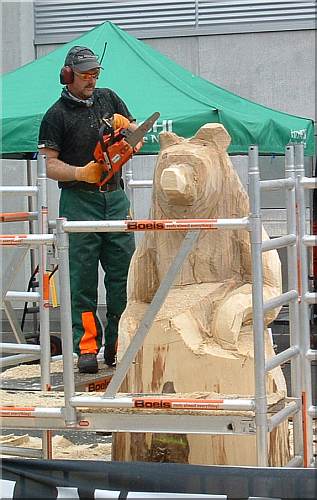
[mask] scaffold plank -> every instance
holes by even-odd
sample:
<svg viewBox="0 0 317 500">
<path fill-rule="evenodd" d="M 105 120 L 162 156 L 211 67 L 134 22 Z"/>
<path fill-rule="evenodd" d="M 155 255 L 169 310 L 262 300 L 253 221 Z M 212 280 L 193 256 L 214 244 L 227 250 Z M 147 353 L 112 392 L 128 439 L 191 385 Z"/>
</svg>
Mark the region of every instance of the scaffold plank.
<svg viewBox="0 0 317 500">
<path fill-rule="evenodd" d="M 146 407 L 140 408 L 104 408 L 87 406 L 77 413 L 78 417 L 77 424 L 72 429 L 89 431 L 134 432 L 158 432 L 200 434 L 204 433 L 212 435 L 221 434 L 255 434 L 255 415 L 253 411 L 241 411 L 213 409 L 204 410 L 198 409 L 153 408 Z M 0 407 L 3 428 L 12 429 L 17 428 L 22 429 L 61 430 L 67 428 L 63 414 L 64 398 L 63 392 L 24 391 L 12 390 L 0 390 L 2 408 Z M 169 399 L 184 400 L 196 398 L 203 402 L 209 398 L 219 398 L 224 396 L 213 393 L 192 393 L 190 394 L 177 394 L 169 395 Z M 269 414 L 273 414 L 285 404 L 284 399 L 275 397 L 270 403 Z M 118 394 L 117 400 L 122 399 L 138 395 Z M 153 395 L 141 395 L 145 399 L 153 400 Z M 97 398 L 98 392 L 90 393 L 91 398 Z M 83 396 L 88 393 L 76 393 L 75 397 Z M 229 395 L 229 398 L 236 400 L 237 395 Z"/>
<path fill-rule="evenodd" d="M 41 391 L 41 376 L 39 363 L 32 365 L 22 365 L 11 368 L 2 373 L 0 377 L 0 388 L 8 390 L 12 389 L 22 391 Z M 113 374 L 114 369 L 106 366 L 104 363 L 99 363 L 99 369 L 98 374 L 82 374 L 78 372 L 76 359 L 74 365 L 75 385 L 76 391 L 93 392 L 104 391 L 109 383 Z M 63 380 L 63 368 L 62 361 L 55 361 L 51 363 L 51 390 L 56 391 L 62 391 L 64 387 Z"/>
</svg>

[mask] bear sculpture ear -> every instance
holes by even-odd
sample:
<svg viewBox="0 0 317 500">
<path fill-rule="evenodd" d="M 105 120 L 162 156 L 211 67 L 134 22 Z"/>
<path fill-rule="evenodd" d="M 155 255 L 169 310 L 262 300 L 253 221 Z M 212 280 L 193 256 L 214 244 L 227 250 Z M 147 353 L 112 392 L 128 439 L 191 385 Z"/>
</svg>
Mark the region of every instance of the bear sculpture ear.
<svg viewBox="0 0 317 500">
<path fill-rule="evenodd" d="M 198 140 L 207 142 L 211 144 L 215 145 L 219 152 L 225 152 L 230 144 L 231 140 L 230 136 L 222 124 L 216 123 L 209 123 L 204 125 L 199 129 L 195 135 L 190 141 L 194 141 L 198 139 Z"/>
<path fill-rule="evenodd" d="M 185 140 L 181 137 L 177 136 L 175 133 L 171 132 L 161 132 L 159 135 L 160 149 L 163 150 L 170 146 L 174 145 L 179 144 Z"/>
</svg>

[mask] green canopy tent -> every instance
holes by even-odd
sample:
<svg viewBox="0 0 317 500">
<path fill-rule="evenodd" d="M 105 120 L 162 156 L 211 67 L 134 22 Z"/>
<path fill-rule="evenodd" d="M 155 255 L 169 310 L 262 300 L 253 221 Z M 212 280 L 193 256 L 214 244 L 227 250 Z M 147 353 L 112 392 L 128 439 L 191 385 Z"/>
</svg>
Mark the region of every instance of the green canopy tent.
<svg viewBox="0 0 317 500">
<path fill-rule="evenodd" d="M 102 65 L 104 69 L 98 81 L 98 87 L 109 87 L 116 91 L 127 103 L 131 112 L 138 121 L 142 121 L 155 111 L 160 111 L 161 117 L 154 127 L 147 135 L 143 153 L 153 154 L 159 152 L 158 133 L 165 128 L 185 137 L 191 137 L 202 124 L 209 122 L 221 122 L 230 133 L 232 141 L 229 152 L 235 154 L 246 154 L 250 144 L 258 144 L 260 153 L 265 154 L 283 154 L 285 145 L 291 141 L 300 141 L 305 143 L 305 154 L 311 157 L 314 153 L 314 129 L 312 120 L 302 118 L 273 110 L 242 98 L 194 75 L 147 45 L 128 34 L 110 22 L 105 22 L 84 35 L 64 45 L 47 55 L 12 72 L 7 73 L 2 77 L 3 99 L 2 134 L 2 154 L 36 152 L 38 133 L 41 120 L 45 112 L 59 97 L 61 90 L 59 82 L 59 71 L 63 64 L 67 51 L 74 45 L 88 46 L 101 56 L 106 41 L 107 46 Z"/>
</svg>

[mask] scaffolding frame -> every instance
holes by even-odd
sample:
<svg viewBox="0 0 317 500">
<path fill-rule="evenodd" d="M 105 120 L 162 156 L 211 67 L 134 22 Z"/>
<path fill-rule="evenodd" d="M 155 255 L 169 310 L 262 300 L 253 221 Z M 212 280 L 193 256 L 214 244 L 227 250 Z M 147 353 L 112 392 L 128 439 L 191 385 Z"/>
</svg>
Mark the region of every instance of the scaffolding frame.
<svg viewBox="0 0 317 500">
<path fill-rule="evenodd" d="M 300 299 L 299 303 L 300 313 L 300 319 L 302 332 L 300 345 L 302 362 L 302 400 L 304 411 L 302 416 L 303 422 L 303 432 L 307 437 L 307 446 L 304 450 L 304 465 L 310 465 L 313 442 L 313 419 L 317 417 L 317 407 L 312 404 L 312 361 L 317 360 L 317 349 L 310 349 L 310 305 L 317 303 L 317 293 L 309 292 L 308 283 L 308 248 L 313 247 L 317 245 L 317 236 L 307 234 L 305 216 L 305 190 L 313 189 L 317 189 L 317 178 L 308 178 L 305 176 L 304 161 L 304 151 L 303 147 L 297 147 L 295 151 L 296 175 L 296 203 L 298 210 L 298 259 Z"/>
<path fill-rule="evenodd" d="M 24 362 L 40 360 L 41 380 L 41 389 L 48 392 L 51 388 L 50 381 L 50 364 L 51 358 L 50 345 L 49 300 L 48 275 L 46 271 L 47 261 L 47 253 L 43 245 L 38 245 L 38 235 L 30 233 L 29 237 L 33 240 L 33 244 L 16 248 L 11 260 L 7 268 L 2 285 L 1 296 L 3 307 L 10 324 L 17 343 L 0 343 L 0 350 L 4 353 L 10 353 L 10 355 L 0 359 L 0 367 L 4 368 Z M 44 241 L 53 243 L 54 235 L 48 235 L 48 214 L 46 164 L 45 157 L 39 154 L 37 162 L 37 177 L 36 186 L 0 186 L 0 193 L 5 196 L 19 195 L 27 196 L 29 212 L 18 212 L 1 214 L 1 222 L 29 221 L 29 229 L 34 232 L 33 221 L 38 221 L 38 232 L 42 233 Z M 31 301 L 39 304 L 39 324 L 40 330 L 39 345 L 28 344 L 20 325 L 11 302 L 18 300 Z M 30 292 L 10 291 L 9 289 L 19 268 L 30 250 L 31 254 L 31 267 L 35 261 L 33 250 L 37 247 L 37 258 L 39 269 L 39 292 Z M 42 450 L 31 449 L 21 452 L 20 448 L 12 446 L 1 446 L 0 449 L 3 453 L 34 457 L 47 459 L 52 457 L 52 438 L 50 430 L 44 430 L 42 434 Z M 11 236 L 6 234 L 2 244 L 15 245 L 15 243 L 10 242 Z M 28 159 L 28 180 L 30 183 L 30 167 Z M 19 239 L 19 235 L 14 235 L 13 239 Z M 37 204 L 37 212 L 32 210 Z"/>
<path fill-rule="evenodd" d="M 309 350 L 309 318 L 307 306 L 315 298 L 305 290 L 304 277 L 307 281 L 307 265 L 302 247 L 317 244 L 317 240 L 305 234 L 305 205 L 302 198 L 302 189 L 312 186 L 311 179 L 303 178 L 304 145 L 287 145 L 285 152 L 285 178 L 268 181 L 260 181 L 257 146 L 249 146 L 249 182 L 250 216 L 239 219 L 215 219 L 123 221 L 68 221 L 59 217 L 56 222 L 56 234 L 0 236 L 0 243 L 25 247 L 36 245 L 43 249 L 54 240 L 58 252 L 60 288 L 62 345 L 63 349 L 64 405 L 57 408 L 1 408 L 0 414 L 6 418 L 8 428 L 21 427 L 21 418 L 29 417 L 23 424 L 23 428 L 61 429 L 108 430 L 120 432 L 154 432 L 224 434 L 256 434 L 257 464 L 264 467 L 268 466 L 268 444 L 267 433 L 291 416 L 294 420 L 294 456 L 288 466 L 311 466 L 314 460 L 312 442 L 312 420 L 316 415 L 316 407 L 312 406 L 311 390 L 310 361 L 316 358 L 316 351 Z M 167 414 L 146 415 L 141 413 L 124 415 L 113 410 L 128 407 L 137 408 L 136 401 L 146 401 L 147 396 L 116 397 L 116 393 L 167 295 L 181 266 L 197 238 L 200 230 L 225 229 L 247 229 L 250 233 L 252 265 L 252 299 L 253 317 L 255 398 L 248 400 L 223 400 L 205 401 L 207 410 L 229 408 L 233 412 L 231 416 L 193 415 L 186 414 L 186 410 L 198 409 L 204 400 L 191 400 L 187 406 L 182 401 Z M 114 232 L 156 230 L 188 230 L 181 247 L 146 312 L 105 393 L 99 397 L 76 396 L 74 380 L 69 267 L 69 251 L 68 233 L 73 232 Z M 287 235 L 263 242 L 260 202 L 261 190 L 286 190 L 287 220 Z M 262 253 L 287 246 L 289 290 L 265 303 L 263 299 Z M 288 303 L 289 309 L 291 347 L 269 360 L 265 360 L 264 337 L 264 318 L 265 312 Z M 269 417 L 266 390 L 266 373 L 289 360 L 291 361 L 291 394 L 286 400 L 284 407 Z M 256 418 L 235 416 L 235 410 L 253 410 Z M 112 409 L 99 415 L 94 408 Z M 305 323 L 305 335 L 298 334 Z M 156 397 L 157 404 L 162 403 L 162 398 Z M 301 265 L 300 279 L 296 271 Z"/>
</svg>

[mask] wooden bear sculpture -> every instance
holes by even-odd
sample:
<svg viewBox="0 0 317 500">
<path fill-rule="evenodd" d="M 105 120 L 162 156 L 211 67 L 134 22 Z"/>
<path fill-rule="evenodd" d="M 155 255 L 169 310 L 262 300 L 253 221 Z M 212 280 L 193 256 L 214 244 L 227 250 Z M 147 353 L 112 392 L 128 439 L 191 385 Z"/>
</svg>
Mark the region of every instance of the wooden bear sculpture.
<svg viewBox="0 0 317 500">
<path fill-rule="evenodd" d="M 254 363 L 253 358 L 251 266 L 250 240 L 247 230 L 202 230 L 154 322 L 121 388 L 124 393 L 192 393 L 203 392 L 241 397 L 254 397 Z M 154 178 L 150 219 L 239 218 L 249 215 L 249 200 L 226 151 L 231 139 L 221 124 L 205 124 L 192 139 L 183 139 L 170 132 L 160 134 L 161 151 L 157 161 Z M 194 435 L 140 434 L 117 434 L 113 446 L 113 459 L 118 460 L 150 460 L 204 464 L 256 465 L 255 436 L 219 435 Z M 122 357 L 159 285 L 178 251 L 186 233 L 177 231 L 146 232 L 132 259 L 128 283 L 128 304 L 120 322 L 118 360 Z M 276 251 L 263 253 L 264 301 L 281 294 L 281 277 L 280 262 Z M 287 424 L 282 424 L 270 434 L 269 464 L 276 466 L 283 465 L 289 460 Z M 267 394 L 274 400 L 286 396 L 286 385 L 281 369 L 277 368 L 269 373 L 267 379 Z M 274 353 L 267 330 L 265 330 L 266 355 L 269 359 Z M 265 317 L 266 326 L 276 317 L 278 310 L 273 310 Z M 268 238 L 263 229 L 263 240 Z"/>
</svg>

